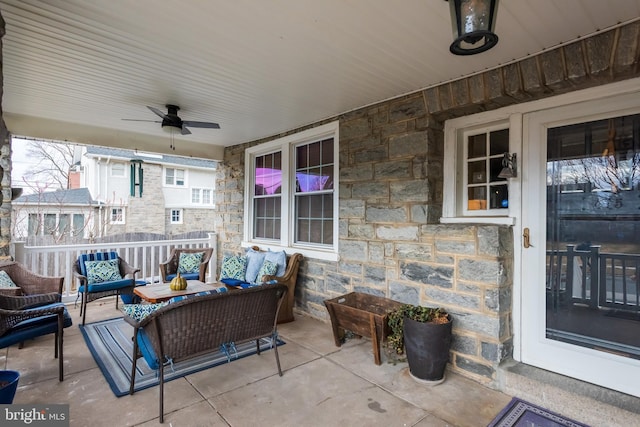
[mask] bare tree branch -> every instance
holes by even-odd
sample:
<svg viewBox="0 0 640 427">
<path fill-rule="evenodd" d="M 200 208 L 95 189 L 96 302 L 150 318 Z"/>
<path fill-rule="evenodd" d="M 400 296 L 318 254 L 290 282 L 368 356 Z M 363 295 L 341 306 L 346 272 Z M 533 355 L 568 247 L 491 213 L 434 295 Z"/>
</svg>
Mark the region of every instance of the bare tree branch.
<svg viewBox="0 0 640 427">
<path fill-rule="evenodd" d="M 32 159 L 37 162 L 24 176 L 27 180 L 31 182 L 30 187 L 36 187 L 40 189 L 39 192 L 52 188 L 67 189 L 68 183 L 69 171 L 73 161 L 74 146 L 69 144 L 48 142 L 49 141 L 30 140 L 27 152 Z"/>
</svg>

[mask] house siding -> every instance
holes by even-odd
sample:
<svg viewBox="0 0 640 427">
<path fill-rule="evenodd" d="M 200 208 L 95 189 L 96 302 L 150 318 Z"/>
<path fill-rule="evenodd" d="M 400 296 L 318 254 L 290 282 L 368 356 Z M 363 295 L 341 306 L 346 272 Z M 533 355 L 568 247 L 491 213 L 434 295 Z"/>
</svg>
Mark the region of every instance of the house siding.
<svg viewBox="0 0 640 427">
<path fill-rule="evenodd" d="M 514 249 L 512 227 L 500 225 L 439 225 L 443 200 L 443 128 L 445 120 L 640 76 L 639 55 L 640 23 L 636 22 L 508 65 L 361 109 L 280 135 L 228 148 L 217 172 L 216 229 L 219 235 L 218 266 L 224 255 L 241 252 L 244 186 L 244 150 L 249 147 L 339 119 L 339 170 L 340 176 L 339 263 L 306 258 L 301 265 L 296 292 L 296 308 L 327 321 L 323 300 L 352 291 L 366 292 L 414 304 L 444 306 L 454 317 L 454 335 L 450 363 L 455 371 L 484 383 L 495 383 L 499 363 L 513 353 L 512 302 Z"/>
</svg>

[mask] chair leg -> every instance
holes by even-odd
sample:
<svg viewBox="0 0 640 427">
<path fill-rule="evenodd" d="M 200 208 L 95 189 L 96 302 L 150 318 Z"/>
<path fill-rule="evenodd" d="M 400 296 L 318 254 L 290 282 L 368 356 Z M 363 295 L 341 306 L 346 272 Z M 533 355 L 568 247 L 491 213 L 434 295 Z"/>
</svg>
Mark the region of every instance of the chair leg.
<svg viewBox="0 0 640 427">
<path fill-rule="evenodd" d="M 118 309 L 119 302 L 120 296 L 121 295 L 120 291 L 117 291 L 116 294 L 116 309 Z"/>
<path fill-rule="evenodd" d="M 63 345 L 64 325 L 64 313 L 59 313 L 58 316 L 58 332 L 56 335 L 56 343 L 58 346 L 57 350 L 59 362 L 59 381 L 63 381 L 64 373 Z"/>
<path fill-rule="evenodd" d="M 136 328 L 134 329 L 133 342 L 132 368 L 129 395 L 134 394 L 135 378 L 135 374 L 137 366 L 138 350 L 138 346 L 137 339 L 138 329 Z"/>
<path fill-rule="evenodd" d="M 82 324 L 84 327 L 85 323 L 86 315 L 88 299 L 88 292 L 84 291 L 81 306 L 82 320 Z M 83 312 L 82 307 L 84 307 L 84 311 Z"/>
<path fill-rule="evenodd" d="M 260 345 L 260 339 L 257 339 L 256 342 L 256 352 L 259 356 L 261 352 Z"/>
<path fill-rule="evenodd" d="M 164 419 L 163 414 L 163 397 L 164 375 L 164 365 L 161 360 L 159 363 L 159 423 L 163 423 Z"/>
<path fill-rule="evenodd" d="M 56 358 L 56 360 L 59 356 L 59 351 L 58 353 L 59 347 L 58 343 L 59 341 L 59 334 L 57 331 L 55 334 L 55 341 L 54 358 Z"/>
<path fill-rule="evenodd" d="M 279 376 L 283 376 L 283 374 L 281 368 L 278 352 L 278 348 L 277 343 L 274 343 L 273 346 L 275 354 L 276 361 L 278 370 Z"/>
</svg>

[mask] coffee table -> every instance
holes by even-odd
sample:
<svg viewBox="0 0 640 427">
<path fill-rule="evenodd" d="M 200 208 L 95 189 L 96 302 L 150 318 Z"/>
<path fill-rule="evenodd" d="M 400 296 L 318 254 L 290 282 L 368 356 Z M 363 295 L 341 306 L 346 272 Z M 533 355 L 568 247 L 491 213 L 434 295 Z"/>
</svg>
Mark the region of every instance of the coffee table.
<svg viewBox="0 0 640 427">
<path fill-rule="evenodd" d="M 169 299 L 173 297 L 191 294 L 200 292 L 213 290 L 217 289 L 217 286 L 204 283 L 198 280 L 187 280 L 187 288 L 184 290 L 175 291 L 171 290 L 168 283 L 160 283 L 137 287 L 134 289 L 134 293 L 139 296 L 144 300 L 151 303 L 158 303 Z"/>
</svg>

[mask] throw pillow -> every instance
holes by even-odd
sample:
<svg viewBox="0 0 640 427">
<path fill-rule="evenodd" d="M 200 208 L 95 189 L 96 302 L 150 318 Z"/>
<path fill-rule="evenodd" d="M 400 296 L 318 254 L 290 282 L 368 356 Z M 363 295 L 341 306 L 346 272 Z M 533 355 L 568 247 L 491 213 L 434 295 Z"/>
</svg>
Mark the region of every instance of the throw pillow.
<svg viewBox="0 0 640 427">
<path fill-rule="evenodd" d="M 258 272 L 263 264 L 266 253 L 265 252 L 257 251 L 251 248 L 248 248 L 246 254 L 247 260 L 247 264 L 245 277 L 245 281 L 251 283 L 256 282 L 259 278 Z"/>
<path fill-rule="evenodd" d="M 85 265 L 87 272 L 88 283 L 91 284 L 99 283 L 117 280 L 121 280 L 122 276 L 120 275 L 118 261 L 116 258 L 111 260 L 89 261 L 85 261 Z"/>
<path fill-rule="evenodd" d="M 225 256 L 223 259 L 223 263 L 221 268 L 220 279 L 229 278 L 240 280 L 244 280 L 246 271 L 247 262 L 247 258 L 244 256 Z"/>
<path fill-rule="evenodd" d="M 6 271 L 2 270 L 1 272 L 0 270 L 0 288 L 13 288 L 18 286 L 13 282 L 13 281 Z"/>
<path fill-rule="evenodd" d="M 258 271 L 257 281 L 259 282 L 263 282 L 263 276 L 268 275 L 270 276 L 276 274 L 278 268 L 277 264 L 267 260 L 265 260 L 259 272 Z"/>
<path fill-rule="evenodd" d="M 203 251 L 198 253 L 180 253 L 178 267 L 178 272 L 182 274 L 197 273 L 199 272 L 200 265 L 202 261 L 204 255 Z"/>
<path fill-rule="evenodd" d="M 286 254 L 284 250 L 276 252 L 269 250 L 266 254 L 265 261 L 270 261 L 278 265 L 278 269 L 275 275 L 279 277 L 284 275 L 286 268 Z"/>
<path fill-rule="evenodd" d="M 168 302 L 160 302 L 162 303 L 148 304 L 125 304 L 122 309 L 125 315 L 127 315 L 131 318 L 139 322 L 147 316 L 162 307 L 166 306 Z"/>
</svg>

